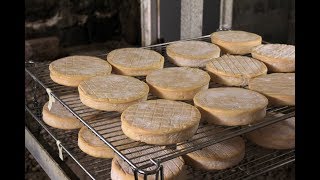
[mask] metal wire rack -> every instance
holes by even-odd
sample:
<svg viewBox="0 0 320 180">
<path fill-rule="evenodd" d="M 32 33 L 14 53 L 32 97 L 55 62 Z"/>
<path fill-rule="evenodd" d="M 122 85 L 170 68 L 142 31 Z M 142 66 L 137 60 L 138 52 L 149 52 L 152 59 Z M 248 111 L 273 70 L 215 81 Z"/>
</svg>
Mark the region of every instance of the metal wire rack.
<svg viewBox="0 0 320 180">
<path fill-rule="evenodd" d="M 56 84 L 51 80 L 48 67 L 49 63 L 27 63 L 25 71 L 38 83 L 44 88 L 48 88 L 52 90 L 51 95 L 59 102 L 63 105 L 77 118 L 95 134 L 117 154 L 131 166 L 136 177 L 139 173 L 144 174 L 145 179 L 149 175 L 160 173 L 162 172 L 161 163 L 190 152 L 192 152 L 211 145 L 251 131 L 280 121 L 286 119 L 295 115 L 295 106 L 274 107 L 270 107 L 267 109 L 268 113 L 278 113 L 279 117 L 268 116 L 262 121 L 258 123 L 240 127 L 227 127 L 225 131 L 214 132 L 214 130 L 220 126 L 202 123 L 200 125 L 196 134 L 199 138 L 192 140 L 195 145 L 177 150 L 175 145 L 169 145 L 162 149 L 155 150 L 156 145 L 150 145 L 140 142 L 138 143 L 128 138 L 123 134 L 119 117 L 121 113 L 113 112 L 108 112 L 95 110 L 82 104 L 79 98 L 77 88 L 68 87 Z M 165 52 L 165 47 L 170 43 L 165 43 L 152 46 L 145 47 L 156 51 L 162 54 L 165 58 L 165 67 L 169 67 L 176 66 L 167 61 L 167 56 Z M 284 159 L 283 162 L 275 158 L 277 163 L 284 164 L 294 161 L 294 150 L 293 150 L 289 159 Z M 126 150 L 132 148 L 139 149 L 139 153 L 126 153 Z M 209 36 L 202 36 L 196 40 L 209 41 Z M 147 156 L 150 158 L 146 160 L 138 160 L 138 156 Z M 237 171 L 248 173 L 248 169 L 239 168 Z M 206 137 L 212 140 L 203 142 L 201 139 Z M 218 87 L 218 84 L 211 83 L 209 87 Z M 148 99 L 156 99 L 150 93 Z M 127 148 L 119 148 L 129 144 L 133 144 Z M 98 55 L 98 57 L 105 58 L 106 54 Z M 144 82 L 145 77 L 136 77 Z M 193 104 L 190 100 L 185 102 Z M 218 175 L 225 171 L 219 171 Z M 87 172 L 92 179 L 91 173 Z M 269 169 L 275 167 L 270 165 Z M 271 162 L 268 162 L 274 165 L 278 165 Z M 257 173 L 262 173 L 258 169 Z M 186 141 L 185 143 L 190 143 L 190 141 Z M 45 90 L 42 94 L 46 94 Z M 201 134 L 208 134 L 205 136 Z M 66 148 L 63 149 L 68 152 Z M 208 173 L 212 175 L 212 172 Z M 161 151 L 164 153 L 159 153 Z M 241 177 L 237 175 L 236 177 Z"/>
<path fill-rule="evenodd" d="M 206 171 L 194 169 L 188 165 L 184 174 L 186 174 L 187 179 L 219 179 L 223 180 L 232 179 L 244 179 L 251 178 L 268 171 L 287 164 L 293 163 L 295 159 L 295 150 L 273 150 L 262 148 L 253 144 L 246 140 L 246 155 L 240 164 L 222 171 Z M 43 133 L 44 139 L 51 145 L 53 149 L 57 149 L 55 140 L 59 140 L 64 149 L 64 157 L 67 153 L 79 165 L 90 178 L 95 179 L 110 179 L 111 163 L 111 159 L 96 158 L 88 155 L 80 150 L 77 144 L 78 130 L 64 130 L 53 128 L 45 124 L 42 119 L 41 114 L 37 114 L 38 111 L 43 105 L 35 108 L 33 104 L 29 104 L 26 108 L 27 110 L 33 117 L 51 136 L 50 137 Z"/>
</svg>

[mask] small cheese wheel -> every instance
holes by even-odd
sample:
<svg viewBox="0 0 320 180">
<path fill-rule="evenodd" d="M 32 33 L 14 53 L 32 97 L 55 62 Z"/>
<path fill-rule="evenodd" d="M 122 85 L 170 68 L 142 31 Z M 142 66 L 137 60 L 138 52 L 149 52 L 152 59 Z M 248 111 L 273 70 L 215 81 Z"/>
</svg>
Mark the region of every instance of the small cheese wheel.
<svg viewBox="0 0 320 180">
<path fill-rule="evenodd" d="M 138 148 L 131 148 L 123 151 L 124 154 L 128 154 L 129 158 L 133 159 L 133 163 L 137 163 L 141 162 L 146 161 L 148 162 L 151 158 L 160 156 L 173 151 L 171 150 L 163 149 L 158 146 L 154 147 L 149 147 L 147 152 Z M 163 167 L 164 179 L 167 180 L 183 180 L 187 177 L 183 177 L 183 172 L 185 169 L 184 165 L 184 161 L 181 156 L 161 163 Z M 112 161 L 111 170 L 111 180 L 130 180 L 134 179 L 133 171 L 129 164 L 123 160 L 119 156 L 115 156 Z M 144 180 L 143 175 L 138 173 L 138 180 Z M 147 179 L 155 180 L 155 175 L 149 175 Z M 148 171 L 154 170 L 154 167 L 151 167 L 144 169 Z"/>
<path fill-rule="evenodd" d="M 270 72 L 295 72 L 295 46 L 291 45 L 281 44 L 263 44 L 265 45 L 260 45 L 254 48 L 251 53 L 253 57 L 263 62 L 267 65 L 269 73 Z"/>
<path fill-rule="evenodd" d="M 117 75 L 110 75 L 104 76 L 95 77 L 85 81 L 81 82 L 78 88 L 80 99 L 83 104 L 89 107 L 100 110 L 109 111 L 116 111 L 121 112 L 131 105 L 147 99 L 149 88 L 147 84 L 135 78 L 127 76 Z"/>
<path fill-rule="evenodd" d="M 151 73 L 146 77 L 146 81 L 150 88 L 150 92 L 154 95 L 160 98 L 172 100 L 189 100 L 193 99 L 194 95 L 201 90 L 208 89 L 209 85 L 210 77 L 205 71 L 195 68 L 183 67 L 173 67 L 169 68 L 163 68 L 165 69 L 155 71 Z"/>
<path fill-rule="evenodd" d="M 288 105 L 295 105 L 295 73 L 274 73 L 263 76 L 257 77 L 249 81 L 248 88 L 251 90 L 256 91 L 264 95 L 268 98 L 270 106 L 271 105 L 279 106 Z"/>
<path fill-rule="evenodd" d="M 80 121 L 59 102 L 56 101 L 52 103 L 52 106 L 50 110 L 48 108 L 48 102 L 43 106 L 42 113 L 43 121 L 50 126 L 55 128 L 62 129 L 77 129 L 82 127 L 83 125 Z"/>
<path fill-rule="evenodd" d="M 69 56 L 54 61 L 50 63 L 49 68 L 50 72 L 50 76 L 53 81 L 59 84 L 67 86 L 76 87 L 83 81 L 96 76 L 107 75 L 111 73 L 112 68 L 110 64 L 106 61 L 96 57 L 86 56 Z"/>
<path fill-rule="evenodd" d="M 194 103 L 196 107 L 200 110 L 202 118 L 210 123 L 221 125 L 231 126 L 246 125 L 260 120 L 265 117 L 266 113 L 266 108 L 268 104 L 268 99 L 262 95 L 258 93 L 253 91 L 240 88 L 226 87 L 227 88 L 222 87 L 220 88 L 213 88 L 206 90 L 201 91 L 195 95 L 194 99 Z"/>
<path fill-rule="evenodd" d="M 84 126 L 84 127 L 81 128 L 78 134 L 78 145 L 81 150 L 87 154 L 88 154 L 94 157 L 101 158 L 112 158 L 114 155 L 113 150 L 109 148 L 106 144 L 91 132 L 88 128 Z"/>
<path fill-rule="evenodd" d="M 101 158 L 113 158 L 114 156 L 114 151 L 94 134 L 91 130 L 84 126 L 80 130 L 78 134 L 78 145 L 81 150 L 87 154 L 94 157 Z M 134 142 L 126 137 L 123 133 L 120 126 L 116 126 L 114 125 L 118 124 L 120 125 L 120 121 L 121 121 L 119 117 L 112 119 L 107 119 L 104 121 L 92 122 L 93 125 L 99 129 L 99 133 L 101 133 L 106 134 L 103 136 L 107 141 L 112 142 L 112 145 L 117 147 L 118 150 L 122 150 L 128 148 L 138 145 L 139 142 Z"/>
<path fill-rule="evenodd" d="M 206 64 L 206 69 L 211 77 L 212 81 L 221 84 L 228 86 L 247 86 L 249 80 L 255 77 L 267 74 L 267 68 L 265 64 L 259 61 L 249 57 L 243 56 L 224 55 L 224 56 L 215 59 Z"/>
<path fill-rule="evenodd" d="M 237 164 L 244 158 L 245 152 L 245 144 L 244 140 L 240 137 L 234 137 L 234 138 L 223 141 L 190 153 L 183 155 L 183 158 L 187 164 L 193 167 L 198 169 L 213 170 L 220 170 L 228 168 L 233 166 Z M 207 125 L 205 132 L 197 134 L 190 139 L 190 142 L 184 143 L 180 145 L 178 143 L 177 148 L 178 150 L 184 148 L 193 147 L 198 144 L 207 142 L 211 140 L 209 137 L 216 133 L 220 133 L 227 130 L 220 128 L 210 129 L 210 133 Z"/>
<path fill-rule="evenodd" d="M 144 142 L 150 144 L 165 145 L 177 143 L 188 139 L 193 136 L 197 129 L 200 121 L 200 113 L 197 108 L 187 103 L 161 99 L 155 100 L 150 100 L 138 103 L 127 108 L 121 115 L 121 126 L 123 131 L 125 135 L 134 140 Z"/>
<path fill-rule="evenodd" d="M 162 69 L 164 64 L 164 58 L 162 55 L 155 51 L 141 48 L 123 48 L 121 49 L 117 49 L 110 52 L 107 56 L 107 61 L 111 64 L 113 68 L 113 72 L 117 74 L 131 76 L 145 76 L 151 72 L 155 70 Z"/>
<path fill-rule="evenodd" d="M 214 58 L 216 58 L 220 56 L 220 48 L 214 44 L 202 41 L 180 41 L 175 43 L 169 44 L 166 48 L 166 52 L 169 57 L 170 61 L 178 66 L 193 67 L 205 67 L 205 64 L 210 60 Z"/>
<path fill-rule="evenodd" d="M 287 119 L 267 126 L 253 131 L 246 134 L 247 139 L 248 139 L 258 145 L 266 148 L 275 149 L 291 149 L 295 147 L 295 117 L 292 117 Z M 279 115 L 275 115 L 275 117 L 279 117 Z"/>
<path fill-rule="evenodd" d="M 251 53 L 252 49 L 262 43 L 262 37 L 256 34 L 243 31 L 235 31 L 232 30 L 228 31 L 221 31 L 215 32 L 211 34 L 211 39 L 212 43 L 217 44 L 225 53 L 242 55 Z"/>
</svg>

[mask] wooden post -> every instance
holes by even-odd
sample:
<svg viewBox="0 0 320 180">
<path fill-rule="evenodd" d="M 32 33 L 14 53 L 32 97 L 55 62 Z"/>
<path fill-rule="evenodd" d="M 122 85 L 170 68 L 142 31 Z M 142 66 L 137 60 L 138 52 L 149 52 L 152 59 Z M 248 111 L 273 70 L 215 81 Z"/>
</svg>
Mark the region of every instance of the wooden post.
<svg viewBox="0 0 320 180">
<path fill-rule="evenodd" d="M 154 44 L 156 44 L 158 40 L 158 23 L 159 15 L 158 11 L 159 11 L 158 7 L 159 1 L 157 0 L 141 0 L 140 2 L 141 22 L 141 42 L 142 46 L 146 46 Z"/>
<path fill-rule="evenodd" d="M 203 14 L 203 0 L 181 0 L 181 32 L 180 37 L 181 39 L 185 39 L 197 37 L 202 36 L 202 32 Z"/>
</svg>

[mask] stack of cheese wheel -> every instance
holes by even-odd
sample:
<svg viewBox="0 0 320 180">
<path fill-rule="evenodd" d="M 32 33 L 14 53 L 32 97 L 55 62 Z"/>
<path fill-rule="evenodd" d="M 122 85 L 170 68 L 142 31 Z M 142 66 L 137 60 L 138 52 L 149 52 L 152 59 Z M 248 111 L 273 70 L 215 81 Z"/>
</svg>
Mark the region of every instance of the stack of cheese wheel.
<svg viewBox="0 0 320 180">
<path fill-rule="evenodd" d="M 121 126 L 123 131 L 125 135 L 134 140 L 144 142 L 150 144 L 164 145 L 173 144 L 184 141 L 192 137 L 196 131 L 198 127 L 200 119 L 200 113 L 197 108 L 189 104 L 183 102 L 179 102 L 170 100 L 159 99 L 157 100 L 150 100 L 141 102 L 133 105 L 129 107 L 122 113 L 121 118 Z"/>
<path fill-rule="evenodd" d="M 195 94 L 201 90 L 208 89 L 209 85 L 210 77 L 206 72 L 196 68 L 182 67 L 173 67 L 169 68 L 163 68 L 165 69 L 155 71 L 151 73 L 146 77 L 146 81 L 150 88 L 150 92 L 154 95 L 160 98 L 168 99 L 173 100 L 192 100 Z"/>
<path fill-rule="evenodd" d="M 162 69 L 164 64 L 164 57 L 160 54 L 154 51 L 146 49 L 138 48 L 124 48 L 120 49 L 117 49 L 110 52 L 107 56 L 107 60 L 113 67 L 113 72 L 117 74 L 132 76 L 144 76 L 155 70 Z"/>
<path fill-rule="evenodd" d="M 214 44 L 201 41 L 178 41 L 180 42 L 173 43 L 167 46 L 166 48 L 166 52 L 168 56 L 170 61 L 178 66 L 195 67 L 204 67 L 207 62 L 214 58 L 216 58 L 220 56 L 220 48 Z"/>
<path fill-rule="evenodd" d="M 223 141 L 190 153 L 183 155 L 183 158 L 187 164 L 195 168 L 209 170 L 220 170 L 228 168 L 237 164 L 244 158 L 245 152 L 245 144 L 244 140 L 240 137 L 234 137 L 234 138 Z M 221 128 L 217 128 L 211 129 L 213 128 L 208 126 L 201 129 L 202 133 L 199 133 L 191 138 L 189 142 L 182 143 L 177 145 L 177 150 L 193 147 L 198 144 L 210 141 L 211 139 L 210 137 L 218 135 L 220 133 L 229 133 L 226 129 Z"/>
<path fill-rule="evenodd" d="M 132 159 L 133 163 L 137 163 L 145 161 L 149 162 L 149 159 L 154 158 L 165 155 L 165 154 L 172 153 L 172 150 L 167 149 L 163 149 L 158 146 L 153 147 L 149 147 L 147 151 L 139 149 L 138 147 L 134 148 L 130 148 L 123 151 L 124 154 L 127 154 L 128 158 Z M 185 178 L 183 171 L 185 170 L 184 166 L 184 162 L 181 156 L 161 163 L 163 167 L 163 178 L 166 180 L 184 180 Z M 122 159 L 118 156 L 115 156 L 112 161 L 111 172 L 111 180 L 128 180 L 135 179 L 132 168 Z M 156 175 L 148 175 L 148 179 L 154 180 Z M 153 166 L 145 169 L 147 171 L 151 171 L 156 168 Z M 142 174 L 138 173 L 138 179 L 142 180 L 144 179 Z"/>
<path fill-rule="evenodd" d="M 120 150 L 132 147 L 137 145 L 140 142 L 134 142 L 126 137 L 123 133 L 120 126 L 120 119 L 119 117 L 112 119 L 107 119 L 103 121 L 93 122 L 94 123 L 94 127 L 99 127 L 100 130 L 99 131 L 100 134 L 104 134 L 104 136 L 103 136 L 107 141 L 112 142 L 112 145 L 118 147 L 116 148 Z M 82 127 L 79 132 L 78 135 L 78 145 L 81 150 L 87 154 L 88 154 L 94 157 L 103 158 L 113 158 L 114 156 L 114 151 L 110 148 L 101 140 L 90 130 L 86 127 Z"/>
<path fill-rule="evenodd" d="M 267 75 L 267 68 L 265 64 L 259 61 L 249 57 L 243 56 L 224 55 L 224 56 L 215 59 L 206 64 L 206 69 L 211 77 L 212 81 L 221 84 L 228 86 L 247 86 L 250 79 L 263 75 Z"/>
<path fill-rule="evenodd" d="M 224 87 L 219 88 L 214 88 L 206 90 L 201 91 L 195 95 L 194 99 L 194 103 L 196 107 L 200 110 L 202 118 L 210 123 L 221 125 L 231 126 L 246 125 L 260 120 L 264 118 L 266 114 L 266 108 L 268 104 L 268 99 L 262 95 L 258 93 L 253 91 L 240 88 Z"/>
<path fill-rule="evenodd" d="M 295 70 L 295 46 L 291 45 L 281 44 L 263 44 L 265 45 L 260 45 L 254 48 L 251 53 L 253 57 L 263 62 L 267 65 L 269 73 L 270 72 L 294 72 Z"/>
<path fill-rule="evenodd" d="M 60 129 L 77 129 L 82 127 L 83 126 L 81 122 L 59 102 L 55 101 L 56 102 L 53 102 L 50 110 L 49 111 L 48 104 L 50 102 L 45 103 L 42 110 L 43 120 L 44 122 L 52 127 Z"/>
<path fill-rule="evenodd" d="M 78 88 L 80 99 L 83 104 L 92 108 L 100 110 L 109 111 L 116 111 L 120 112 L 124 111 L 127 107 L 131 105 L 147 99 L 149 88 L 147 84 L 135 78 L 127 76 L 117 75 L 110 75 L 106 76 L 101 76 L 95 77 L 85 81 L 81 82 Z"/>
<path fill-rule="evenodd" d="M 256 91 L 264 95 L 268 98 L 270 106 L 271 105 L 279 106 L 288 105 L 295 105 L 295 73 L 274 73 L 263 76 L 257 77 L 249 81 L 248 88 L 254 91 Z"/>
<path fill-rule="evenodd" d="M 225 53 L 242 55 L 251 53 L 252 49 L 262 43 L 262 39 L 259 35 L 252 33 L 241 31 L 219 31 L 211 34 L 211 42 L 219 46 Z"/>
<path fill-rule="evenodd" d="M 287 119 L 267 126 L 253 131 L 246 134 L 246 136 L 248 139 L 256 144 L 266 148 L 277 149 L 290 149 L 295 147 L 295 117 L 292 117 Z M 272 114 L 269 116 L 278 117 L 284 115 L 280 113 L 278 114 Z"/>
<path fill-rule="evenodd" d="M 95 57 L 87 56 L 69 56 L 54 61 L 49 65 L 50 75 L 51 79 L 55 82 L 59 84 L 67 86 L 76 87 L 83 81 L 88 79 L 92 77 L 98 76 L 107 75 L 111 73 L 112 68 L 108 62 L 99 58 Z"/>
</svg>

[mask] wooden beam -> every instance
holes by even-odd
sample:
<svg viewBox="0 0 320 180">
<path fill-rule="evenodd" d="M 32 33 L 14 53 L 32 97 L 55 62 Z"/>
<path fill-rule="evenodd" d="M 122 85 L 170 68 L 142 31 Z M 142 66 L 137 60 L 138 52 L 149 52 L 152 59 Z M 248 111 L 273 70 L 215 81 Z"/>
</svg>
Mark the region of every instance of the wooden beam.
<svg viewBox="0 0 320 180">
<path fill-rule="evenodd" d="M 181 0 L 181 32 L 180 37 L 181 39 L 185 39 L 197 37 L 202 36 L 203 13 L 203 0 Z"/>
</svg>

